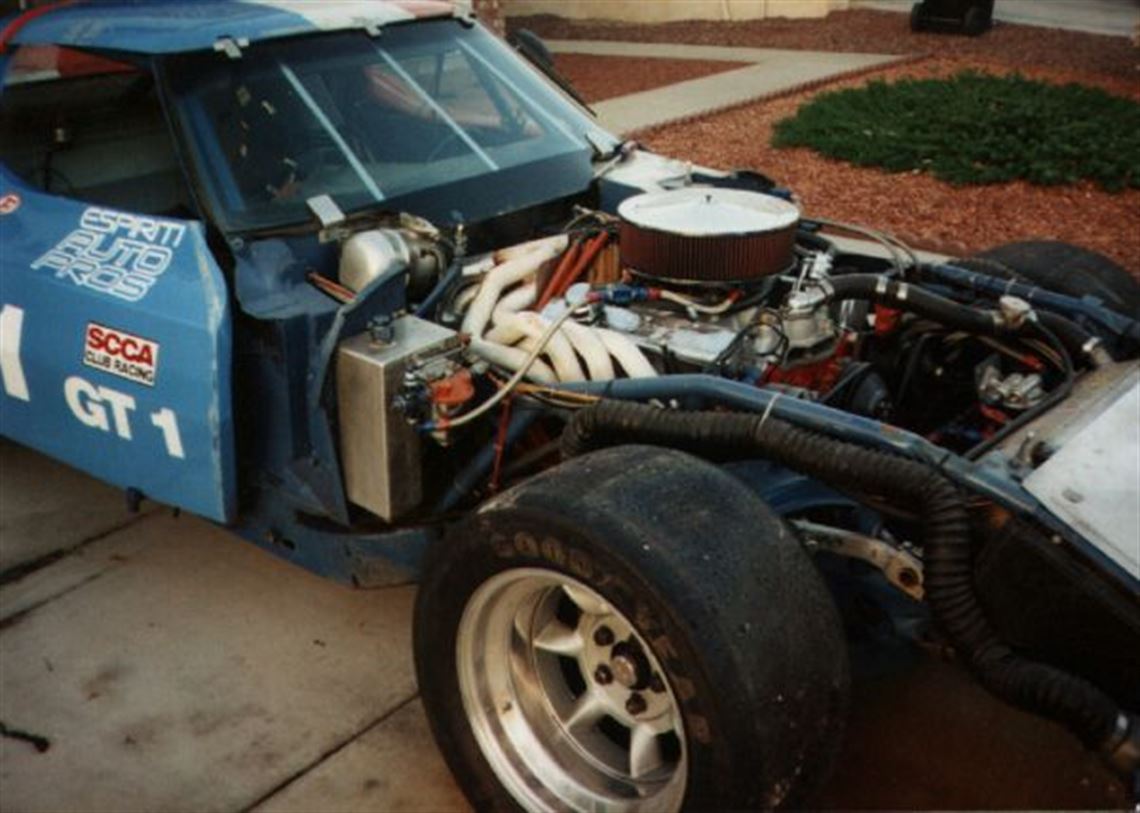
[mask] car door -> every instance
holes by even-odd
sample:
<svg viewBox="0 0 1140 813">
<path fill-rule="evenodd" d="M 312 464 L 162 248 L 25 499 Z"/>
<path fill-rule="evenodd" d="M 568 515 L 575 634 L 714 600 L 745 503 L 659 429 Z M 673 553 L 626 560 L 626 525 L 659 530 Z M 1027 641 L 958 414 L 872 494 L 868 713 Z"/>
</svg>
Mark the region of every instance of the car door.
<svg viewBox="0 0 1140 813">
<path fill-rule="evenodd" d="M 194 219 L 193 208 L 149 71 L 66 49 L 24 46 L 4 62 L 0 158 L 0 433 L 114 484 L 224 523 L 234 519 L 236 509 L 230 369 L 231 349 L 230 304 L 224 277 L 209 249 L 202 224 Z"/>
</svg>

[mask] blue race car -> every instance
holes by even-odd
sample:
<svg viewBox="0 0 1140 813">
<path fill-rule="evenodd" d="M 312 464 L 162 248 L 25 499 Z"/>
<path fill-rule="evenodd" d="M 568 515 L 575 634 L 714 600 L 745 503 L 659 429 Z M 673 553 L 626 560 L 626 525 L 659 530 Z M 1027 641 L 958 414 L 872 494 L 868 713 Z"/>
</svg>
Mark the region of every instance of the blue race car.
<svg viewBox="0 0 1140 813">
<path fill-rule="evenodd" d="M 476 809 L 658 810 L 792 806 L 809 799 L 835 755 L 848 703 L 848 641 L 897 648 L 936 636 L 997 696 L 1064 725 L 1133 783 L 1140 765 L 1140 288 L 1124 268 L 1074 245 L 1016 242 L 961 261 L 926 262 L 889 234 L 803 214 L 792 194 L 756 172 L 717 172 L 651 154 L 604 131 L 568 93 L 532 36 L 513 48 L 449 5 L 425 0 L 315 3 L 283 0 L 78 2 L 13 16 L 0 31 L 0 432 L 124 489 L 131 505 L 150 499 L 209 518 L 297 565 L 360 588 L 419 578 L 414 651 L 424 704 L 443 754 Z M 881 609 L 874 629 L 857 629 L 869 603 Z M 872 236 L 878 245 L 839 241 L 843 231 Z"/>
</svg>

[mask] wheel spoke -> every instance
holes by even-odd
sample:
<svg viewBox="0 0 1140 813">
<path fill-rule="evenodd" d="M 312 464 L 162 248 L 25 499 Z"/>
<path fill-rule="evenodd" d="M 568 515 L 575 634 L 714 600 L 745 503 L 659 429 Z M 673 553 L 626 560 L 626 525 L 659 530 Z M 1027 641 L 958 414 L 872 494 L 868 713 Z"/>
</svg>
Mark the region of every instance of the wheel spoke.
<svg viewBox="0 0 1140 813">
<path fill-rule="evenodd" d="M 631 729 L 629 762 L 630 760 L 630 774 L 633 779 L 640 779 L 651 774 L 660 768 L 664 763 L 656 733 L 650 725 L 638 724 Z"/>
<path fill-rule="evenodd" d="M 515 610 L 512 621 L 517 642 L 526 646 L 532 639 L 535 609 L 539 597 L 532 595 L 523 600 Z"/>
<path fill-rule="evenodd" d="M 583 731 L 591 728 L 601 720 L 607 713 L 607 708 L 602 697 L 593 690 L 587 689 L 574 703 L 564 721 L 566 727 L 572 731 Z"/>
<path fill-rule="evenodd" d="M 587 591 L 580 590 L 572 585 L 565 584 L 561 587 L 565 593 L 578 607 L 584 613 L 597 616 L 609 615 L 612 611 L 609 605 L 599 597 Z"/>
<path fill-rule="evenodd" d="M 577 656 L 583 651 L 584 643 L 581 634 L 575 629 L 571 629 L 556 618 L 549 621 L 533 638 L 532 645 L 537 649 L 563 656 Z"/>
</svg>

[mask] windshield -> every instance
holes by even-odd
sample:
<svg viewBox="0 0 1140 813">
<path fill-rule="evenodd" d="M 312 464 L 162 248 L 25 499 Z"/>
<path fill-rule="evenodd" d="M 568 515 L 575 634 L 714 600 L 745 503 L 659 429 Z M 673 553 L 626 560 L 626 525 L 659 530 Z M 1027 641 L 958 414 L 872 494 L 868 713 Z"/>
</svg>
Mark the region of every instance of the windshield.
<svg viewBox="0 0 1140 813">
<path fill-rule="evenodd" d="M 611 145 L 615 141 L 496 38 L 479 27 L 468 27 L 455 20 L 439 20 L 385 28 L 376 39 L 357 31 L 255 44 L 234 60 L 215 52 L 171 57 L 165 63 L 180 122 L 209 205 L 221 228 L 231 232 L 298 224 L 311 219 L 305 200 L 326 193 L 346 212 L 372 207 L 410 211 L 441 223 L 473 221 L 581 191 L 590 181 L 591 142 Z"/>
</svg>

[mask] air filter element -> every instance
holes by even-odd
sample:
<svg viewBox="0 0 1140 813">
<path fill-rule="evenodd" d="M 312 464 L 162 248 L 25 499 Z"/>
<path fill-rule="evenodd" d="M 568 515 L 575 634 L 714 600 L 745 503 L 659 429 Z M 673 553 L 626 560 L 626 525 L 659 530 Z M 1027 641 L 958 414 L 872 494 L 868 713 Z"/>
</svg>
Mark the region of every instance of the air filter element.
<svg viewBox="0 0 1140 813">
<path fill-rule="evenodd" d="M 685 283 L 746 283 L 789 270 L 794 262 L 794 235 L 800 216 L 798 207 L 780 198 L 742 190 L 691 187 L 682 189 L 642 194 L 625 200 L 619 207 L 621 256 L 623 265 L 641 275 Z"/>
</svg>

